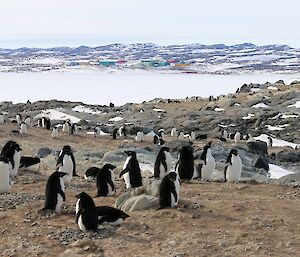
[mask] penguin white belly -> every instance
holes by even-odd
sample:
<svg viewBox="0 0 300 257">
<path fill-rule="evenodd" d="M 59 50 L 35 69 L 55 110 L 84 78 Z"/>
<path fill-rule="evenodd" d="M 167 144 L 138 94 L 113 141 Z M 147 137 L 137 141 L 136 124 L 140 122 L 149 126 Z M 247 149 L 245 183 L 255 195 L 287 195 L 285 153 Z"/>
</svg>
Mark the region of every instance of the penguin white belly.
<svg viewBox="0 0 300 257">
<path fill-rule="evenodd" d="M 0 115 L 0 124 L 4 124 L 4 116 L 2 115 Z"/>
<path fill-rule="evenodd" d="M 171 194 L 171 208 L 173 208 L 177 206 L 178 202 L 179 201 L 175 201 L 175 198 L 172 192 Z"/>
<path fill-rule="evenodd" d="M 55 212 L 60 213 L 61 213 L 63 204 L 64 203 L 63 198 L 58 192 L 57 197 L 57 203 L 55 208 Z"/>
<path fill-rule="evenodd" d="M 107 182 L 108 192 L 107 196 L 112 196 L 113 195 L 115 191 L 113 190 L 112 189 L 111 185 L 108 183 Z"/>
<path fill-rule="evenodd" d="M 123 176 L 126 186 L 127 189 L 133 188 L 132 187 L 130 183 L 130 179 L 128 171 L 127 173 L 123 175 Z"/>
<path fill-rule="evenodd" d="M 14 168 L 11 168 L 10 176 L 11 175 L 13 177 L 17 175 L 19 169 L 21 156 L 21 153 L 17 151 L 16 150 L 13 157 L 14 163 Z"/>
<path fill-rule="evenodd" d="M 79 211 L 79 207 L 80 199 L 78 199 L 76 203 L 76 213 L 80 212 Z"/>
<path fill-rule="evenodd" d="M 166 153 L 165 153 L 167 168 L 166 173 L 169 173 L 171 169 L 172 165 L 172 158 L 170 153 L 168 152 Z"/>
<path fill-rule="evenodd" d="M 9 183 L 9 165 L 8 163 L 0 162 L 0 193 L 4 193 L 8 192 L 11 188 L 10 184 Z"/>
<path fill-rule="evenodd" d="M 55 128 L 53 128 L 52 133 L 52 137 L 54 138 L 58 137 L 58 130 Z"/>
<path fill-rule="evenodd" d="M 116 221 L 112 222 L 106 222 L 106 221 L 102 223 L 104 224 L 108 224 L 113 226 L 117 226 L 123 223 L 124 221 L 124 219 L 122 218 L 118 218 Z"/>
<path fill-rule="evenodd" d="M 213 175 L 215 168 L 215 160 L 212 156 L 208 158 L 207 157 L 206 164 L 207 165 L 203 164 L 202 168 L 202 172 L 201 175 L 202 179 L 210 181 L 212 180 Z"/>
<path fill-rule="evenodd" d="M 241 176 L 242 164 L 240 157 L 236 156 L 238 157 L 233 156 L 232 159 L 232 165 L 229 165 L 227 169 L 226 176 L 227 181 L 230 182 L 239 182 Z"/>
<path fill-rule="evenodd" d="M 66 154 L 63 158 L 63 162 L 61 167 L 60 165 L 59 171 L 61 172 L 64 172 L 68 174 L 73 174 L 73 162 L 71 156 L 67 155 Z"/>
<path fill-rule="evenodd" d="M 167 173 L 167 171 L 166 171 L 164 166 L 162 165 L 164 164 L 160 164 L 159 171 L 160 169 L 160 174 L 159 175 L 160 179 L 163 179 Z"/>
<path fill-rule="evenodd" d="M 82 215 L 80 215 L 78 219 L 78 224 L 79 228 L 83 231 L 86 231 L 86 228 L 82 221 Z"/>
</svg>

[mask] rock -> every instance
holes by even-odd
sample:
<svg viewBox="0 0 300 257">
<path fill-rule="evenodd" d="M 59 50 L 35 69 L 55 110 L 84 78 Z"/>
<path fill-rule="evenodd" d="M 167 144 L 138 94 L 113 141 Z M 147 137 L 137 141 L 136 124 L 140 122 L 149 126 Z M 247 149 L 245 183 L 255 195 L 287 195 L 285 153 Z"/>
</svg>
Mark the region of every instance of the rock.
<svg viewBox="0 0 300 257">
<path fill-rule="evenodd" d="M 250 152 L 255 154 L 259 154 L 263 156 L 264 156 L 268 154 L 268 150 L 267 143 L 259 140 L 255 141 L 252 141 L 247 143 L 247 145 L 249 149 Z"/>
<path fill-rule="evenodd" d="M 146 209 L 156 207 L 154 206 L 158 206 L 159 202 L 159 199 L 155 197 L 146 194 L 142 194 L 142 195 L 132 197 L 127 200 L 121 208 L 122 211 L 126 212 L 130 211 Z"/>
<path fill-rule="evenodd" d="M 285 151 L 281 151 L 277 153 L 276 157 L 277 161 L 284 162 L 300 162 L 300 152 L 298 151 L 299 152 L 293 151 L 295 152 Z"/>
<path fill-rule="evenodd" d="M 254 165 L 252 166 L 259 168 L 261 168 L 267 171 L 269 170 L 269 162 L 268 158 L 260 157 L 258 157 L 253 160 Z"/>
<path fill-rule="evenodd" d="M 37 153 L 36 153 L 35 157 L 43 158 L 49 155 L 49 154 L 53 151 L 47 147 L 43 148 L 38 149 Z"/>
</svg>

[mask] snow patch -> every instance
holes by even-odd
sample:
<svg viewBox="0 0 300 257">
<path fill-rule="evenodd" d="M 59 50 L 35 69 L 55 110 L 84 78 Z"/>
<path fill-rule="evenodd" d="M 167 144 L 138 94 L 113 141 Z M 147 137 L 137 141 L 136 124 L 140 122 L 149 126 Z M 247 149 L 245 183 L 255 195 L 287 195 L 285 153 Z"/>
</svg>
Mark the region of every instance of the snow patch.
<svg viewBox="0 0 300 257">
<path fill-rule="evenodd" d="M 165 114 L 166 111 L 162 109 L 157 108 L 153 108 L 153 111 L 158 112 L 164 112 Z"/>
<path fill-rule="evenodd" d="M 295 149 L 300 146 L 299 145 L 283 140 L 277 139 L 272 137 L 273 143 L 273 147 L 286 147 L 284 146 L 293 147 L 291 148 Z M 261 134 L 260 136 L 256 137 L 253 138 L 256 140 L 260 140 L 265 142 L 268 143 L 268 139 L 269 135 L 265 134 Z"/>
<path fill-rule="evenodd" d="M 293 107 L 300 108 L 300 101 L 297 101 L 294 105 L 290 105 L 287 107 Z"/>
<path fill-rule="evenodd" d="M 273 179 L 278 179 L 287 175 L 292 174 L 294 173 L 292 172 L 282 168 L 279 166 L 273 164 L 269 164 L 269 171 L 268 171 L 270 175 L 270 178 Z"/>
<path fill-rule="evenodd" d="M 82 105 L 78 105 L 79 106 L 75 106 L 73 109 L 72 107 L 72 111 L 77 112 L 83 113 L 94 114 L 102 114 L 102 112 L 98 110 L 96 111 L 90 108 L 86 107 Z"/>
<path fill-rule="evenodd" d="M 214 111 L 219 112 L 221 112 L 225 110 L 226 109 L 222 108 L 216 107 L 214 110 Z"/>
<path fill-rule="evenodd" d="M 248 115 L 241 118 L 245 120 L 246 120 L 250 119 L 255 116 L 254 114 L 250 113 L 248 114 L 246 114 Z"/>
<path fill-rule="evenodd" d="M 117 116 L 108 120 L 110 122 L 116 122 L 120 121 L 124 119 L 125 118 Z"/>
<path fill-rule="evenodd" d="M 251 108 L 269 108 L 269 106 L 264 103 L 261 102 L 261 103 L 256 104 L 251 106 Z"/>
<path fill-rule="evenodd" d="M 46 117 L 50 119 L 51 120 L 70 120 L 71 123 L 78 123 L 81 119 L 78 118 L 74 116 L 72 116 L 62 112 L 55 109 L 46 109 L 48 110 L 44 110 L 40 111 L 43 113 L 37 114 L 34 118 L 34 119 L 38 119 L 44 117 Z"/>
</svg>

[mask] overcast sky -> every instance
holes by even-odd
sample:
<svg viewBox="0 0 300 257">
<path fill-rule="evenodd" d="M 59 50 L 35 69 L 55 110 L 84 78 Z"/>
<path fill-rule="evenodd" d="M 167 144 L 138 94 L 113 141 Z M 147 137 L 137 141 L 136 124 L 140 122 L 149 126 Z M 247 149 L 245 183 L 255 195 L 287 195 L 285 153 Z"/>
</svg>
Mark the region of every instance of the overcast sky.
<svg viewBox="0 0 300 257">
<path fill-rule="evenodd" d="M 206 44 L 220 43 L 233 44 L 247 42 L 259 44 L 288 44 L 294 47 L 300 47 L 300 37 L 299 20 L 300 0 L 251 0 L 246 1 L 238 0 L 129 0 L 1 0 L 0 7 L 1 12 L 0 19 L 0 47 L 17 46 L 27 46 L 33 42 L 32 38 L 42 43 L 41 37 L 51 45 L 72 45 L 77 44 L 94 45 L 101 44 L 98 39 L 102 38 L 104 43 L 111 43 L 108 41 L 115 41 L 127 43 L 134 42 L 151 42 L 164 44 L 196 42 Z"/>
</svg>

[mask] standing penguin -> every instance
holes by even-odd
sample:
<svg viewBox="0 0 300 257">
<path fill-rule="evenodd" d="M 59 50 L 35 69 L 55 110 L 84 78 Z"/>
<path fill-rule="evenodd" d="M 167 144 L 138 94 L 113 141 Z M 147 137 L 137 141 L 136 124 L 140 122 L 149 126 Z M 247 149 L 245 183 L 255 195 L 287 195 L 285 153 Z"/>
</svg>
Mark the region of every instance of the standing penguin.
<svg viewBox="0 0 300 257">
<path fill-rule="evenodd" d="M 96 179 L 98 172 L 102 171 L 101 170 L 100 168 L 96 167 L 91 167 L 87 169 L 85 173 L 84 178 L 89 181 L 92 180 Z"/>
<path fill-rule="evenodd" d="M 27 125 L 25 122 L 21 122 L 20 127 L 20 134 L 23 135 L 27 135 L 28 132 Z"/>
<path fill-rule="evenodd" d="M 268 136 L 267 141 L 268 139 L 268 144 L 267 142 L 268 147 L 272 147 L 273 145 L 273 141 L 272 137 Z"/>
<path fill-rule="evenodd" d="M 124 125 L 120 127 L 119 130 L 119 136 L 121 137 L 125 137 L 126 139 L 127 134 L 126 130 L 125 125 Z"/>
<path fill-rule="evenodd" d="M 165 175 L 171 170 L 172 162 L 172 158 L 170 152 L 169 153 L 170 149 L 167 147 L 162 147 L 157 155 L 154 167 L 154 177 L 160 179 L 164 178 Z"/>
<path fill-rule="evenodd" d="M 234 136 L 234 140 L 236 143 L 240 142 L 241 138 L 241 136 L 240 132 L 237 131 Z"/>
<path fill-rule="evenodd" d="M 177 129 L 176 128 L 172 128 L 171 133 L 172 138 L 173 137 L 177 137 L 178 136 Z"/>
<path fill-rule="evenodd" d="M 59 172 L 63 172 L 67 173 L 67 175 L 63 177 L 64 182 L 69 184 L 73 176 L 77 176 L 76 171 L 76 166 L 75 159 L 72 152 L 71 148 L 69 145 L 65 145 L 59 155 L 57 162 L 57 167 Z"/>
<path fill-rule="evenodd" d="M 24 121 L 28 127 L 31 125 L 31 117 L 29 116 L 27 116 Z"/>
<path fill-rule="evenodd" d="M 138 161 L 136 156 L 136 152 L 132 151 L 124 151 L 128 156 L 124 164 L 123 169 L 119 175 L 120 179 L 123 175 L 126 186 L 127 189 L 134 188 L 142 186 L 142 179 L 141 172 Z"/>
<path fill-rule="evenodd" d="M 184 132 L 181 131 L 179 134 L 178 139 L 180 140 L 184 140 Z"/>
<path fill-rule="evenodd" d="M 135 139 L 137 142 L 142 142 L 144 139 L 144 135 L 142 131 L 138 131 L 136 136 Z"/>
<path fill-rule="evenodd" d="M 63 125 L 62 131 L 64 132 L 62 133 L 70 134 L 71 132 L 71 124 L 69 120 L 66 120 Z"/>
<path fill-rule="evenodd" d="M 228 136 L 228 132 L 224 129 L 222 132 L 222 136 L 221 134 L 222 138 L 225 138 L 225 140 Z"/>
<path fill-rule="evenodd" d="M 76 204 L 76 222 L 81 230 L 83 231 L 92 230 L 95 232 L 97 231 L 98 218 L 95 204 L 93 200 L 89 195 L 84 192 L 82 192 L 79 194 L 75 196 L 79 199 L 78 200 Z"/>
<path fill-rule="evenodd" d="M 190 180 L 193 178 L 194 174 L 194 161 L 193 150 L 192 146 L 183 146 L 181 150 L 179 155 L 179 159 L 175 167 L 176 172 L 179 174 L 179 178 L 185 180 Z"/>
<path fill-rule="evenodd" d="M 200 178 L 204 180 L 210 181 L 212 180 L 212 176 L 214 172 L 215 168 L 215 160 L 211 153 L 211 145 L 212 141 L 210 141 L 204 148 L 202 153 L 200 159 L 204 161 L 204 163 L 201 167 L 200 172 Z"/>
<path fill-rule="evenodd" d="M 118 128 L 115 128 L 113 131 L 113 139 L 116 139 L 117 137 L 118 132 Z"/>
<path fill-rule="evenodd" d="M 7 193 L 9 190 L 10 192 L 11 186 L 9 180 L 9 161 L 4 157 L 0 155 L 0 194 L 5 193 Z"/>
<path fill-rule="evenodd" d="M 179 199 L 179 184 L 178 177 L 176 172 L 171 172 L 165 176 L 162 181 L 159 188 L 159 202 L 160 208 L 170 207 L 173 208 L 177 206 Z"/>
<path fill-rule="evenodd" d="M 20 125 L 22 121 L 22 117 L 21 114 L 18 113 L 16 116 L 16 120 L 18 125 Z"/>
<path fill-rule="evenodd" d="M 45 206 L 43 209 L 44 211 L 49 209 L 54 211 L 58 213 L 61 213 L 63 205 L 66 199 L 65 194 L 65 188 L 64 183 L 62 178 L 66 175 L 66 173 L 60 172 L 54 172 L 48 179 L 46 187 L 45 198 Z"/>
<path fill-rule="evenodd" d="M 117 167 L 111 164 L 105 164 L 102 168 L 97 174 L 97 196 L 111 196 L 115 193 L 114 178 L 114 170 Z"/>
<path fill-rule="evenodd" d="M 1 152 L 1 155 L 5 157 L 9 162 L 10 172 L 10 176 L 13 177 L 17 175 L 19 169 L 21 156 L 21 150 L 22 150 L 18 144 L 16 142 L 12 141 L 8 141 L 4 146 Z"/>
<path fill-rule="evenodd" d="M 0 124 L 4 124 L 5 120 L 5 115 L 2 113 L 0 113 Z"/>
<path fill-rule="evenodd" d="M 52 130 L 51 136 L 53 137 L 51 138 L 57 138 L 59 135 L 59 130 L 58 126 L 54 126 Z"/>
<path fill-rule="evenodd" d="M 236 149 L 232 149 L 229 154 L 227 158 L 226 165 L 224 172 L 224 181 L 231 182 L 239 182 L 241 176 L 242 166 L 242 162 L 240 158 Z"/>
<path fill-rule="evenodd" d="M 78 134 L 79 130 L 78 124 L 77 123 L 73 123 L 71 127 L 71 134 L 76 135 Z"/>
</svg>

